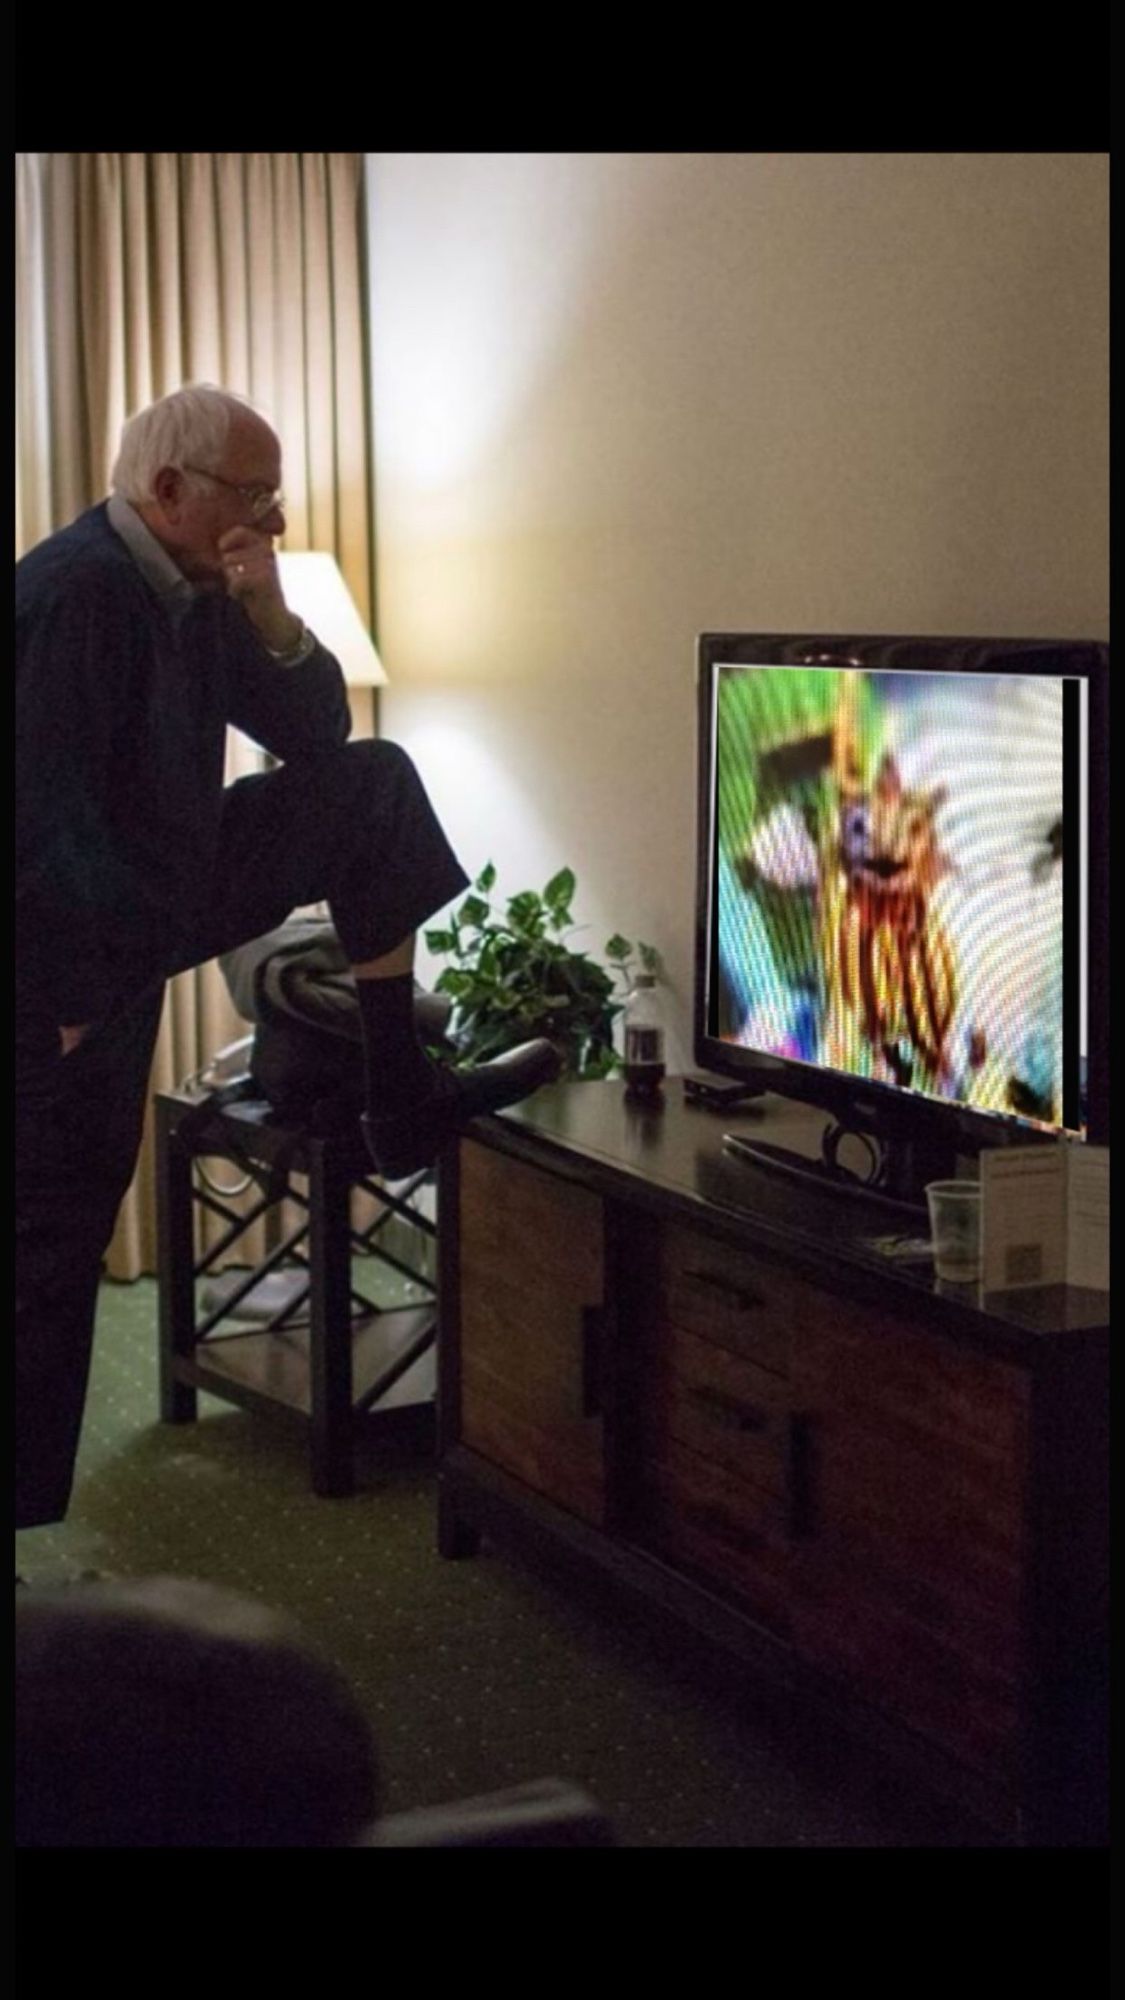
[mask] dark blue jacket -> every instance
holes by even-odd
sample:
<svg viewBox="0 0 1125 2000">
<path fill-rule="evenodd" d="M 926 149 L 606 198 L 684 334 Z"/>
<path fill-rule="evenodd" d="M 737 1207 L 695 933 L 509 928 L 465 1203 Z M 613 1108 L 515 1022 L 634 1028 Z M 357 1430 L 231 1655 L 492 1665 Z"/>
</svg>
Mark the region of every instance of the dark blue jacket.
<svg viewBox="0 0 1125 2000">
<path fill-rule="evenodd" d="M 182 612 L 157 594 L 109 523 L 104 502 L 32 550 L 16 566 L 17 981 L 20 1004 L 62 1025 L 97 1021 L 120 992 L 158 975 L 198 930 L 219 856 L 226 728 L 231 723 L 283 762 L 314 757 L 345 742 L 351 723 L 340 665 L 322 647 L 292 670 L 280 667 L 263 648 L 243 610 L 221 591 L 201 591 Z"/>
</svg>

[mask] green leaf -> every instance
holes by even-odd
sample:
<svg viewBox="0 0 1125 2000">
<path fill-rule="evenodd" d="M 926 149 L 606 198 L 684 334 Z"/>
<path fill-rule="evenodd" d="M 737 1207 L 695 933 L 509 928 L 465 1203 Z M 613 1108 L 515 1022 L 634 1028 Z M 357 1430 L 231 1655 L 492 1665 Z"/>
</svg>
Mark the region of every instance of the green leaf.
<svg viewBox="0 0 1125 2000">
<path fill-rule="evenodd" d="M 455 998 L 460 998 L 472 990 L 473 978 L 470 972 L 450 967 L 441 973 L 435 983 L 435 991 L 446 993 Z"/>
<path fill-rule="evenodd" d="M 487 896 L 494 886 L 496 878 L 496 870 L 494 865 L 490 860 L 476 879 L 473 886 Z"/>
<path fill-rule="evenodd" d="M 519 894 L 510 899 L 507 908 L 508 921 L 514 929 L 535 934 L 541 932 L 545 916 L 543 901 L 536 892 L 528 891 Z"/>
<path fill-rule="evenodd" d="M 619 1059 L 612 1049 L 599 1049 L 587 1048 L 580 1074 L 584 1080 L 600 1080 L 610 1075 L 618 1067 Z"/>
<path fill-rule="evenodd" d="M 459 921 L 479 928 L 486 924 L 491 914 L 491 909 L 488 902 L 479 897 L 470 896 L 465 899 L 458 912 Z"/>
<path fill-rule="evenodd" d="M 576 878 L 571 868 L 564 868 L 555 874 L 547 884 L 543 892 L 543 901 L 554 911 L 561 906 L 569 906 L 573 899 L 576 889 Z"/>
<path fill-rule="evenodd" d="M 457 936 L 455 930 L 433 929 L 425 931 L 424 936 L 427 949 L 434 953 L 447 954 L 457 950 Z"/>
<path fill-rule="evenodd" d="M 613 962 L 620 962 L 626 960 L 631 956 L 633 949 L 632 943 L 620 934 L 616 934 L 607 941 L 605 948 L 605 956 Z"/>
</svg>

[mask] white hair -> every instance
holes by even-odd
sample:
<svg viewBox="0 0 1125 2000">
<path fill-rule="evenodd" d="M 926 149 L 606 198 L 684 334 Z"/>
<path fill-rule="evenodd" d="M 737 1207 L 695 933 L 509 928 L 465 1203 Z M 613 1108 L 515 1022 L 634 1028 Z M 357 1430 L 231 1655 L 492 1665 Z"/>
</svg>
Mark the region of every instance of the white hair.
<svg viewBox="0 0 1125 2000">
<path fill-rule="evenodd" d="M 204 472 L 212 469 L 221 461 L 233 416 L 239 411 L 260 415 L 246 399 L 210 384 L 191 384 L 169 394 L 131 417 L 123 428 L 118 455 L 111 476 L 112 489 L 132 504 L 153 499 L 156 477 L 163 467 L 182 469 L 193 465 Z"/>
</svg>

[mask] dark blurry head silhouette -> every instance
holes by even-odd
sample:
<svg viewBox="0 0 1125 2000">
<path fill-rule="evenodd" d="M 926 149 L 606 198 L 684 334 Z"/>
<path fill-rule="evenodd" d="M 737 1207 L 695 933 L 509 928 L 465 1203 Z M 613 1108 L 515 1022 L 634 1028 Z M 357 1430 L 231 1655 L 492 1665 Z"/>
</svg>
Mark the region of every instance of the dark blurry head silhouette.
<svg viewBox="0 0 1125 2000">
<path fill-rule="evenodd" d="M 161 1577 L 16 1591 L 16 1844 L 20 1847 L 310 1847 L 347 1845 L 374 1818 L 380 1802 L 376 1759 L 367 1724 L 342 1674 L 314 1654 L 293 1624 L 254 1600 L 202 1582 Z"/>
</svg>

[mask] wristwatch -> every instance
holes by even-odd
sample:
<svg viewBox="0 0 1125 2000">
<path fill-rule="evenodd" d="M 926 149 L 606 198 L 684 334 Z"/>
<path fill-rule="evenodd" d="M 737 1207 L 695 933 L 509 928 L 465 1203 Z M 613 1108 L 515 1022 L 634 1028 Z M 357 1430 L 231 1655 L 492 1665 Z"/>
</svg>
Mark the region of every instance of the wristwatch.
<svg viewBox="0 0 1125 2000">
<path fill-rule="evenodd" d="M 302 619 L 299 637 L 293 646 L 282 652 L 266 647 L 272 658 L 283 667 L 293 667 L 301 663 L 312 654 L 318 642 Z"/>
</svg>

